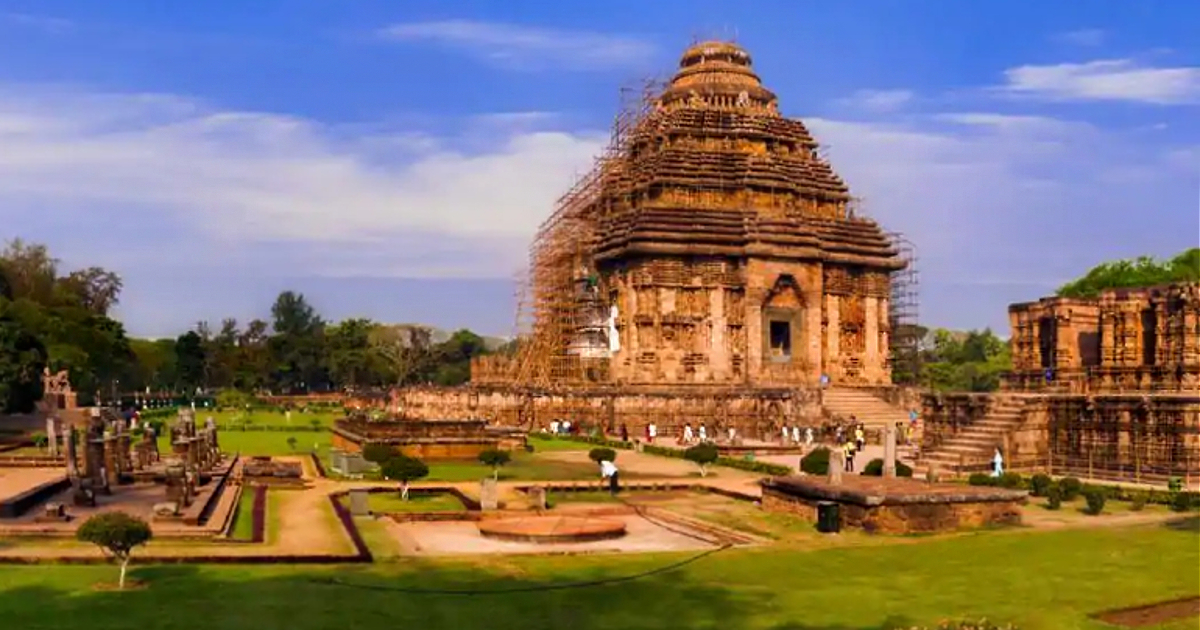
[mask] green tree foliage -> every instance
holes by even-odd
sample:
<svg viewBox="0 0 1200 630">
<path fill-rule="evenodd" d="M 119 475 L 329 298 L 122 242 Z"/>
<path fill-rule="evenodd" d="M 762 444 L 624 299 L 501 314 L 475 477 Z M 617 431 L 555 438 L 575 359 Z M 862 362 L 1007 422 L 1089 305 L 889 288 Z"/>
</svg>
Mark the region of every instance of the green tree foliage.
<svg viewBox="0 0 1200 630">
<path fill-rule="evenodd" d="M 614 449 L 603 447 L 598 447 L 590 450 L 588 454 L 589 459 L 590 459 L 598 464 L 604 461 L 614 462 L 617 455 L 616 451 Z"/>
<path fill-rule="evenodd" d="M 174 345 L 177 385 L 181 388 L 188 391 L 207 386 L 205 370 L 206 361 L 205 342 L 199 333 L 195 331 L 188 331 L 178 337 Z"/>
<path fill-rule="evenodd" d="M 362 449 L 362 457 L 367 461 L 378 464 L 382 464 L 397 455 L 396 451 L 391 445 L 383 443 L 369 443 Z"/>
<path fill-rule="evenodd" d="M 1106 262 L 1096 266 L 1083 276 L 1065 284 L 1057 290 L 1057 295 L 1064 297 L 1085 298 L 1098 296 L 1100 292 L 1109 289 L 1146 287 L 1175 282 L 1200 282 L 1200 248 L 1191 248 L 1168 260 L 1161 260 L 1145 256 L 1134 259 L 1129 259 Z"/>
<path fill-rule="evenodd" d="M 481 463 L 493 469 L 493 479 L 498 479 L 499 469 L 511 461 L 511 454 L 507 451 L 496 449 L 486 449 L 479 453 L 478 458 Z"/>
<path fill-rule="evenodd" d="M 286 291 L 280 294 L 272 307 L 273 331 L 268 343 L 274 360 L 274 379 L 283 392 L 300 393 L 319 388 L 327 382 L 325 365 L 323 359 L 325 323 L 301 293 Z"/>
<path fill-rule="evenodd" d="M 107 312 L 117 301 L 122 282 L 117 275 L 96 267 L 60 275 L 58 262 L 43 245 L 29 244 L 18 239 L 8 243 L 0 255 L 0 275 L 3 279 L 0 295 L 0 397 L 7 410 L 26 410 L 32 406 L 30 399 L 40 394 L 41 369 L 48 366 L 52 371 L 69 370 L 72 385 L 79 394 L 81 404 L 89 404 L 94 393 L 116 389 L 117 383 L 131 368 L 135 357 L 120 323 L 108 317 Z"/>
<path fill-rule="evenodd" d="M 77 540 L 91 543 L 98 546 L 120 564 L 119 588 L 123 589 L 125 585 L 127 568 L 132 551 L 137 547 L 145 544 L 151 540 L 152 532 L 148 523 L 141 519 L 122 512 L 109 512 L 95 515 L 91 517 L 79 527 L 76 533 Z"/>
<path fill-rule="evenodd" d="M 408 500 L 409 483 L 428 476 L 429 470 L 426 464 L 418 459 L 403 455 L 397 455 L 384 462 L 381 466 L 381 473 L 387 479 L 401 482 L 400 496 L 404 500 Z"/>
<path fill-rule="evenodd" d="M 1003 374 L 1011 369 L 1011 355 L 1008 343 L 994 335 L 990 329 L 961 333 L 944 329 L 936 329 L 932 334 L 932 344 L 922 352 L 921 371 L 923 385 L 936 390 L 986 392 L 998 389 Z"/>
</svg>

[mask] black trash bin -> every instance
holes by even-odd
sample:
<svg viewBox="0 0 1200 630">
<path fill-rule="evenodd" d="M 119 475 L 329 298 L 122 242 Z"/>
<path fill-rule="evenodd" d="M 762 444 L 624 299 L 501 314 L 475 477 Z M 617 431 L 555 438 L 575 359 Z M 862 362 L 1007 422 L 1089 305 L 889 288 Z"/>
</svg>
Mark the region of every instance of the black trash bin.
<svg viewBox="0 0 1200 630">
<path fill-rule="evenodd" d="M 817 530 L 822 533 L 838 533 L 840 530 L 840 505 L 835 502 L 824 501 L 817 504 Z"/>
</svg>

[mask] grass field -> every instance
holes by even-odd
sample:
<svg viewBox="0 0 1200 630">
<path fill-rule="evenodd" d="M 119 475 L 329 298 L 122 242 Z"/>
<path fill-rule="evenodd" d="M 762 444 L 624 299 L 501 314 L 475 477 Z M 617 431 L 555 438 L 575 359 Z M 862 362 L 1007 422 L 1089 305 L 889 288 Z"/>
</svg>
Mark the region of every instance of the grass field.
<svg viewBox="0 0 1200 630">
<path fill-rule="evenodd" d="M 368 499 L 371 512 L 376 514 L 410 512 L 433 512 L 466 511 L 466 508 L 458 498 L 449 494 L 433 494 L 411 495 L 407 501 L 401 499 L 398 492 L 376 492 L 370 494 Z"/>
<path fill-rule="evenodd" d="M 1087 615 L 1102 610 L 1200 594 L 1200 547 L 1196 517 L 1181 525 L 1043 532 L 1028 531 L 984 532 L 929 539 L 898 539 L 887 545 L 814 550 L 773 547 L 724 551 L 676 570 L 622 583 L 576 589 L 471 596 L 404 593 L 386 589 L 514 589 L 632 575 L 655 569 L 689 556 L 674 554 L 509 558 L 474 561 L 403 560 L 366 567 L 279 567 L 158 566 L 133 569 L 132 577 L 150 582 L 149 589 L 118 594 L 91 591 L 92 584 L 113 579 L 113 567 L 38 566 L 0 568 L 0 610 L 7 628 L 71 630 L 236 628 L 323 629 L 337 627 L 505 628 L 595 630 L 601 629 L 708 628 L 724 630 L 866 630 L 964 617 L 1016 622 L 1024 630 L 1110 629 Z M 331 576 L 382 590 L 366 590 L 311 581 Z M 1153 630 L 1196 629 L 1195 618 L 1157 627 Z M 373 544 L 383 536 L 367 536 Z"/>
<path fill-rule="evenodd" d="M 249 541 L 253 540 L 253 508 L 255 492 L 252 487 L 246 486 L 239 498 L 234 524 L 230 533 L 232 538 L 236 540 Z"/>
</svg>

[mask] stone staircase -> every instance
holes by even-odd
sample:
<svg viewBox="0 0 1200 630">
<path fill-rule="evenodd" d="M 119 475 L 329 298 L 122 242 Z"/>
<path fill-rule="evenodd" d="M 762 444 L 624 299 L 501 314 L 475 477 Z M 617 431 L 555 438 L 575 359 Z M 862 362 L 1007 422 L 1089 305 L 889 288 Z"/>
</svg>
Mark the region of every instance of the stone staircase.
<svg viewBox="0 0 1200 630">
<path fill-rule="evenodd" d="M 907 422 L 909 417 L 909 410 L 891 404 L 866 390 L 844 387 L 831 387 L 823 392 L 823 408 L 834 420 L 847 421 L 852 416 L 869 428 L 880 428 L 890 423 Z"/>
<path fill-rule="evenodd" d="M 932 471 L 939 474 L 972 472 L 987 469 L 990 465 L 996 447 L 1004 444 L 1006 436 L 1016 430 L 1022 422 L 1027 397 L 997 395 L 987 413 L 982 419 L 965 427 L 936 447 L 922 451 L 916 473 Z"/>
</svg>

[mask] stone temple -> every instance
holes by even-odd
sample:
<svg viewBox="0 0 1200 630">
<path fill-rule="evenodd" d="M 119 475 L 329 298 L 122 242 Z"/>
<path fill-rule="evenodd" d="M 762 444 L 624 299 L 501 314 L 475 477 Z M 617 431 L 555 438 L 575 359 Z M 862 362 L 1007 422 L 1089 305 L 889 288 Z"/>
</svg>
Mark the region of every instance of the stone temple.
<svg viewBox="0 0 1200 630">
<path fill-rule="evenodd" d="M 618 116 L 611 145 L 592 171 L 564 196 L 531 245 L 529 278 L 519 312 L 522 334 L 515 354 L 482 358 L 473 364 L 471 385 L 453 390 L 411 389 L 400 393 L 404 415 L 421 418 L 480 417 L 512 425 L 541 426 L 556 418 L 638 428 L 653 420 L 667 434 L 688 422 L 738 428 L 744 436 L 764 435 L 782 423 L 815 423 L 823 414 L 819 392 L 824 377 L 832 387 L 853 386 L 881 406 L 890 391 L 891 276 L 906 265 L 892 239 L 872 220 L 856 215 L 850 190 L 818 150 L 819 145 L 801 121 L 781 115 L 776 95 L 760 82 L 747 51 L 733 43 L 707 42 L 687 48 L 672 79 L 664 86 L 651 86 Z"/>
</svg>

